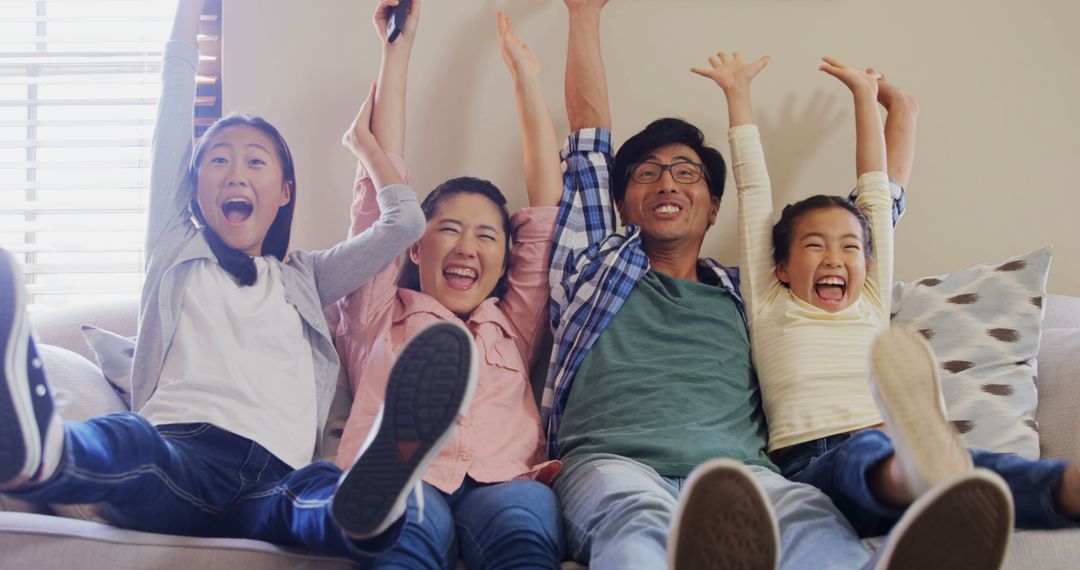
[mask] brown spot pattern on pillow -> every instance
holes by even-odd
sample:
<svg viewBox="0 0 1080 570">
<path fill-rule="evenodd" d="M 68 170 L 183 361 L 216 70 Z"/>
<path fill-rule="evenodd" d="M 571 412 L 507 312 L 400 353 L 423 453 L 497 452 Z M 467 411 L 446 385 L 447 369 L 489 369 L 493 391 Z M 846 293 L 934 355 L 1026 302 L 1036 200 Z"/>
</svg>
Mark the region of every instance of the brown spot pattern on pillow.
<svg viewBox="0 0 1080 570">
<path fill-rule="evenodd" d="M 1005 384 L 987 384 L 982 386 L 982 391 L 991 395 L 1004 396 L 1009 396 L 1013 394 L 1014 390 L 1012 386 Z"/>
<path fill-rule="evenodd" d="M 1003 328 L 996 328 L 994 329 L 989 329 L 987 332 L 990 336 L 1000 341 L 1012 343 L 1019 341 L 1021 335 L 1018 330 Z"/>
<path fill-rule="evenodd" d="M 1025 268 L 1027 264 L 1025 260 L 1020 259 L 1008 262 L 996 268 L 996 271 L 1006 272 L 1013 271 L 1017 271 Z"/>
<path fill-rule="evenodd" d="M 955 374 L 962 372 L 971 368 L 976 365 L 972 362 L 966 361 L 950 361 L 942 363 L 943 368 Z"/>
<path fill-rule="evenodd" d="M 974 422 L 966 420 L 954 420 L 950 421 L 960 434 L 969 433 L 975 426 Z"/>
</svg>

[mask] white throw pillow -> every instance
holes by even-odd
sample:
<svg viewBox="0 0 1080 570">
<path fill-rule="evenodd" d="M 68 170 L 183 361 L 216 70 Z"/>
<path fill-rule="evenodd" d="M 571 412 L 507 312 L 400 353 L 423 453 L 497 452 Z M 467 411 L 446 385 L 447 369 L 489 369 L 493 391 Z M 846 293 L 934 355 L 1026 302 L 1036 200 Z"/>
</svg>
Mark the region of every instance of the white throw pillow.
<svg viewBox="0 0 1080 570">
<path fill-rule="evenodd" d="M 103 374 L 124 403 L 130 408 L 130 384 L 135 348 L 135 340 L 91 325 L 83 325 L 81 329 L 85 340 L 93 352 Z"/>
<path fill-rule="evenodd" d="M 977 266 L 945 275 L 925 278 L 908 283 L 898 283 L 893 290 L 893 322 L 908 325 L 918 330 L 928 339 L 941 365 L 942 386 L 949 417 L 970 447 L 1017 455 L 1029 459 L 1039 459 L 1039 438 L 1035 412 L 1038 403 L 1035 360 L 1040 347 L 1040 334 L 1046 296 L 1045 291 L 1052 250 L 1048 247 L 1013 258 Z"/>
</svg>

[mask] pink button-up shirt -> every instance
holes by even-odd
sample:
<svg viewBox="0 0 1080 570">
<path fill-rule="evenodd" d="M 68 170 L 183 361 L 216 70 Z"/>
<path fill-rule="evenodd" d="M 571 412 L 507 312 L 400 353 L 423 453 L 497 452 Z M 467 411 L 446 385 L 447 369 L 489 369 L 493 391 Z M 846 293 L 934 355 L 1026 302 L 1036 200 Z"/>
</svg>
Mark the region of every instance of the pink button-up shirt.
<svg viewBox="0 0 1080 570">
<path fill-rule="evenodd" d="M 514 242 L 510 256 L 505 296 L 485 299 L 463 323 L 473 335 L 478 350 L 479 372 L 477 387 L 469 409 L 458 420 L 456 430 L 425 474 L 423 479 L 445 493 L 457 491 L 467 474 L 480 483 L 502 482 L 522 477 L 550 483 L 558 471 L 558 462 L 545 462 L 545 440 L 528 374 L 546 323 L 546 307 L 549 293 L 548 268 L 557 207 L 520 209 L 511 219 Z M 431 296 L 396 286 L 401 263 L 400 259 L 338 303 L 342 319 L 338 326 L 336 343 L 355 398 L 338 450 L 337 463 L 345 469 L 355 457 L 371 429 L 382 404 L 390 369 L 407 340 L 430 324 L 445 320 L 462 320 Z M 362 167 L 358 171 L 354 190 L 352 236 L 363 231 L 380 217 L 372 182 Z M 404 162 L 392 156 L 404 177 Z"/>
</svg>

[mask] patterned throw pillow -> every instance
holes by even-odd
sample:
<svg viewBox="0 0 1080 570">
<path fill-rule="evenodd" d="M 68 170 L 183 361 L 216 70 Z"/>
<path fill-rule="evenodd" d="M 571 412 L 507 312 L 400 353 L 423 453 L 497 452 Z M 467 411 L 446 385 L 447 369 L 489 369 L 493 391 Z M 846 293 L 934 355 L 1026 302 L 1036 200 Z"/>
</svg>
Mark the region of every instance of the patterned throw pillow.
<svg viewBox="0 0 1080 570">
<path fill-rule="evenodd" d="M 893 291 L 893 322 L 910 326 L 923 334 L 932 346 L 941 365 L 942 388 L 949 417 L 970 447 L 1017 455 L 1029 459 L 1039 459 L 1039 438 L 1035 412 L 1038 400 L 1035 358 L 1039 349 L 1047 277 L 1053 249 L 1047 247 L 1020 256 L 944 275 L 896 284 Z"/>
<path fill-rule="evenodd" d="M 132 371 L 135 342 L 133 338 L 126 337 L 89 325 L 83 325 L 81 329 L 85 340 L 93 352 L 103 374 L 117 394 L 124 402 L 126 406 L 130 409 L 130 380 Z"/>
</svg>

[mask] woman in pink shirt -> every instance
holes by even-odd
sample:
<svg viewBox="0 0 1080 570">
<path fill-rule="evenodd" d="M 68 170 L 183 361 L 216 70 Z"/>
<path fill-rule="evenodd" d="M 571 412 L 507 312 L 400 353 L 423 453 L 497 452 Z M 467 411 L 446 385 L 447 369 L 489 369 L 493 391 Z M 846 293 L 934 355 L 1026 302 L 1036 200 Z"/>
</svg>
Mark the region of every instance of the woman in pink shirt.
<svg viewBox="0 0 1080 570">
<path fill-rule="evenodd" d="M 476 391 L 468 411 L 458 419 L 457 429 L 423 477 L 423 490 L 410 500 L 405 528 L 397 546 L 374 561 L 411 567 L 451 568 L 460 555 L 469 568 L 528 567 L 557 568 L 562 558 L 559 506 L 548 484 L 558 471 L 558 463 L 545 462 L 545 442 L 528 374 L 545 328 L 550 248 L 562 187 L 555 135 L 541 91 L 536 60 L 516 36 L 510 23 L 500 12 L 498 24 L 502 55 L 513 77 L 523 134 L 526 187 L 530 206 L 509 217 L 504 196 L 492 183 L 474 178 L 456 178 L 439 185 L 421 204 L 428 221 L 424 237 L 410 248 L 404 270 L 400 259 L 340 302 L 341 319 L 337 331 L 337 346 L 349 374 L 354 400 L 337 457 L 354 457 L 377 422 L 391 366 L 405 342 L 434 321 L 460 322 L 473 335 L 479 352 L 480 371 Z M 386 19 L 398 0 L 382 0 L 373 20 L 383 42 L 382 63 L 370 128 L 404 178 L 404 104 L 408 60 L 419 17 L 419 1 L 413 1 L 405 27 L 393 44 L 386 41 Z M 363 231 L 377 220 L 379 213 L 368 165 L 360 163 L 354 189 L 352 235 Z M 353 130 L 344 135 L 348 147 Z"/>
</svg>

